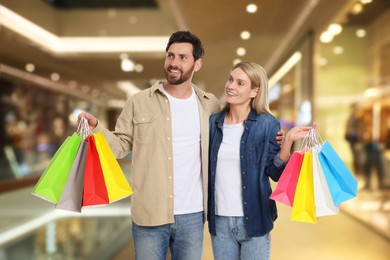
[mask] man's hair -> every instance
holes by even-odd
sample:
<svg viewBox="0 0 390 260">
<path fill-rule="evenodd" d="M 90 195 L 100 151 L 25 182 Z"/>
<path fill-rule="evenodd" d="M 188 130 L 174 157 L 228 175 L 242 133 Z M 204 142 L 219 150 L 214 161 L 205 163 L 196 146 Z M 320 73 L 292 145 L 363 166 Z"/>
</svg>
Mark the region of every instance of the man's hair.
<svg viewBox="0 0 390 260">
<path fill-rule="evenodd" d="M 204 54 L 204 50 L 201 42 L 199 38 L 195 35 L 188 31 L 177 31 L 170 36 L 166 49 L 166 53 L 167 52 L 170 46 L 174 43 L 188 43 L 192 44 L 193 48 L 193 56 L 195 60 L 201 59 Z"/>
</svg>

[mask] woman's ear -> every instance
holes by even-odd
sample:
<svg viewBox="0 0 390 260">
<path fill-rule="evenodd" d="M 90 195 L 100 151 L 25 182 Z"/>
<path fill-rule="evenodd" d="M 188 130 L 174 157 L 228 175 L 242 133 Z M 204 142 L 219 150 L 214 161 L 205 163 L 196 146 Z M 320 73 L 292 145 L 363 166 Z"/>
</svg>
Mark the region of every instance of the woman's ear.
<svg viewBox="0 0 390 260">
<path fill-rule="evenodd" d="M 258 94 L 259 88 L 258 87 L 254 89 L 252 89 L 252 92 L 250 96 L 251 98 L 255 98 Z"/>
</svg>

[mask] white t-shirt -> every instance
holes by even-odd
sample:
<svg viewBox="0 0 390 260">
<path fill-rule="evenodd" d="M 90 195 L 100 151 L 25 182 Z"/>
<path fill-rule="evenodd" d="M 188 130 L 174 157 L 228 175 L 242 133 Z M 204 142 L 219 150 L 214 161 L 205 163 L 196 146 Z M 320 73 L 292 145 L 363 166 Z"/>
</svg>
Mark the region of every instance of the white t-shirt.
<svg viewBox="0 0 390 260">
<path fill-rule="evenodd" d="M 188 99 L 179 99 L 171 96 L 164 89 L 164 92 L 168 98 L 170 104 L 172 123 L 173 153 L 174 175 L 174 214 L 185 214 L 203 211 L 203 194 L 201 168 L 200 133 L 200 122 L 198 105 L 196 95 L 193 89 L 192 94 Z"/>
<path fill-rule="evenodd" d="M 223 129 L 223 139 L 219 149 L 216 173 L 215 193 L 216 203 L 216 215 L 223 216 L 234 216 L 239 217 L 244 216 L 242 200 L 242 187 L 240 163 L 240 142 L 244 129 L 243 123 L 237 124 L 224 124 Z"/>
</svg>

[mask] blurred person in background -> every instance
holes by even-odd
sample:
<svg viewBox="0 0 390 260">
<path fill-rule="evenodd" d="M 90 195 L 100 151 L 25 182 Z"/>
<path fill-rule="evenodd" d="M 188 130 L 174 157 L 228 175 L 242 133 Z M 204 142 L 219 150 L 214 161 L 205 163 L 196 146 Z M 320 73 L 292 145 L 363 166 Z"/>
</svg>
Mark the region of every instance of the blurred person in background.
<svg viewBox="0 0 390 260">
<path fill-rule="evenodd" d="M 209 229 L 211 236 L 214 259 L 218 260 L 253 259 L 270 259 L 270 232 L 273 228 L 273 223 L 277 217 L 276 202 L 268 198 L 272 192 L 269 178 L 277 182 L 290 157 L 290 151 L 294 141 L 305 138 L 312 126 L 296 126 L 287 132 L 281 146 L 276 142 L 275 137 L 280 129 L 280 123 L 272 114 L 269 108 L 268 91 L 268 78 L 266 72 L 259 64 L 251 62 L 240 62 L 234 66 L 225 85 L 226 105 L 224 109 L 210 118 L 209 185 L 208 213 Z"/>
<path fill-rule="evenodd" d="M 356 175 L 360 174 L 362 171 L 362 163 L 360 154 L 360 150 L 362 138 L 363 124 L 362 118 L 362 114 L 357 103 L 353 102 L 350 106 L 350 113 L 347 120 L 346 125 L 345 138 L 349 144 L 351 150 L 352 156 L 352 164 L 355 176 Z"/>
<path fill-rule="evenodd" d="M 362 140 L 363 138 L 365 156 L 366 156 L 364 164 L 363 171 L 365 182 L 364 189 L 368 190 L 371 189 L 372 171 L 374 171 L 377 177 L 378 187 L 379 189 L 383 189 L 385 187 L 384 182 L 384 170 L 382 162 L 382 159 L 385 146 L 385 141 L 381 129 L 384 124 L 382 114 L 382 105 L 380 101 L 376 101 L 368 105 L 365 109 L 363 113 L 363 125 L 364 127 Z"/>
<path fill-rule="evenodd" d="M 204 50 L 198 37 L 187 31 L 179 31 L 172 34 L 167 45 L 164 69 L 166 82 L 156 82 L 153 86 L 134 95 L 127 101 L 116 123 L 115 131 L 111 132 L 102 126 L 94 116 L 83 112 L 79 116 L 79 120 L 83 117 L 87 118 L 90 128 L 95 132 L 102 131 L 116 157 L 123 158 L 131 151 L 132 157 L 131 185 L 134 192 L 131 198 L 132 233 L 134 238 L 135 260 L 165 260 L 169 249 L 172 259 L 201 260 L 203 253 L 203 241 L 205 214 L 207 207 L 209 116 L 220 110 L 219 100 L 212 94 L 204 92 L 192 83 L 193 74 L 201 69 Z M 284 137 L 280 134 L 279 141 Z"/>
</svg>

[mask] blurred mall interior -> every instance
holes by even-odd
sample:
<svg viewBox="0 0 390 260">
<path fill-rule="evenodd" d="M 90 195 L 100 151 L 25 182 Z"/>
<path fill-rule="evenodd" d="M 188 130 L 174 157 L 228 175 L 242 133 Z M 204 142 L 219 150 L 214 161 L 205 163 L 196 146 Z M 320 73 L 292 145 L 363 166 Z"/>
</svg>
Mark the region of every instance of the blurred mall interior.
<svg viewBox="0 0 390 260">
<path fill-rule="evenodd" d="M 357 197 L 343 203 L 337 216 L 319 217 L 317 224 L 299 223 L 290 220 L 290 208 L 278 203 L 279 216 L 272 234 L 272 246 L 271 259 L 389 259 L 390 253 L 390 0 L 248 0 L 244 1 L 224 0 L 28 0 L 0 0 L 0 260 L 43 259 L 133 259 L 130 210 L 130 197 L 106 206 L 87 208 L 78 213 L 55 209 L 54 205 L 31 194 L 32 189 L 65 139 L 77 130 L 77 116 L 82 110 L 95 114 L 104 125 L 113 130 L 117 118 L 126 99 L 164 77 L 163 68 L 166 43 L 171 33 L 178 30 L 190 30 L 202 40 L 206 52 L 201 71 L 195 74 L 194 81 L 199 87 L 220 97 L 223 105 L 223 87 L 230 69 L 238 61 L 252 61 L 262 64 L 268 73 L 271 109 L 285 131 L 296 125 L 317 124 L 321 138 L 330 142 L 359 183 Z M 210 238 L 205 227 L 204 259 L 212 259 Z M 119 162 L 128 179 L 130 175 L 131 153 Z"/>
</svg>

